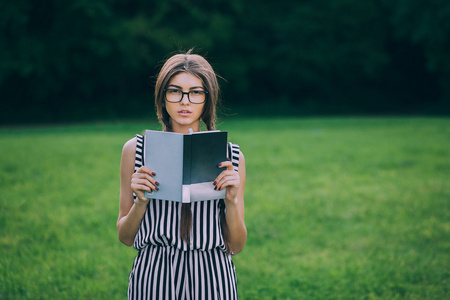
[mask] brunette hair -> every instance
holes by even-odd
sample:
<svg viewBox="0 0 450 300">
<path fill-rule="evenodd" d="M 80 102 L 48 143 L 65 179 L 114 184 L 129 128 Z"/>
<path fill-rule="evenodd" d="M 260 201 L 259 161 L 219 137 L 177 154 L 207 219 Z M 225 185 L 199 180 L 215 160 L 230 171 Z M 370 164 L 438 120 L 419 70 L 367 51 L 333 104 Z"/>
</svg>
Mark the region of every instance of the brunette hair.
<svg viewBox="0 0 450 300">
<path fill-rule="evenodd" d="M 207 60 L 203 57 L 197 54 L 193 54 L 192 49 L 185 53 L 173 55 L 165 62 L 158 75 L 155 86 L 155 104 L 158 118 L 163 127 L 164 132 L 173 130 L 169 114 L 165 108 L 165 95 L 164 90 L 169 83 L 172 77 L 180 73 L 185 72 L 192 74 L 200 78 L 203 84 L 204 88 L 208 91 L 203 111 L 200 117 L 201 121 L 206 125 L 207 130 L 215 130 L 216 109 L 219 99 L 219 87 L 216 74 Z M 190 203 L 182 203 L 180 226 L 180 236 L 188 245 L 190 242 L 190 234 L 192 227 L 192 215 Z M 223 200 L 220 201 L 220 221 L 227 254 L 231 254 L 231 249 L 229 241 L 229 232 L 225 216 L 225 206 Z"/>
<path fill-rule="evenodd" d="M 170 117 L 165 108 L 165 97 L 164 89 L 166 88 L 172 77 L 180 73 L 185 72 L 192 74 L 201 79 L 204 87 L 208 92 L 202 114 L 200 118 L 202 122 L 206 125 L 207 130 L 214 130 L 215 128 L 216 106 L 219 99 L 219 87 L 216 74 L 211 66 L 205 58 L 197 54 L 192 54 L 192 49 L 184 54 L 176 54 L 168 59 L 163 66 L 158 75 L 155 87 L 155 104 L 159 121 L 162 123 L 164 131 L 172 131 L 172 127 Z"/>
</svg>

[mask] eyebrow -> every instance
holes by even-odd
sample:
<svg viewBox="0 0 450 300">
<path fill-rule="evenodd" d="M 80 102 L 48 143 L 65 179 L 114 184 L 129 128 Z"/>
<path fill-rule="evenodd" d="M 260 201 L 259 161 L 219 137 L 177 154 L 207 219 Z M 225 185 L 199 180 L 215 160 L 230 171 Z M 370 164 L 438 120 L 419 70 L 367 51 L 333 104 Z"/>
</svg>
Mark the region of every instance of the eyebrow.
<svg viewBox="0 0 450 300">
<path fill-rule="evenodd" d="M 182 88 L 183 87 L 172 84 L 169 84 L 171 85 L 168 85 L 168 87 L 174 87 L 182 90 Z M 195 87 L 190 87 L 189 90 L 196 89 L 205 89 L 201 86 L 193 86 Z"/>
</svg>

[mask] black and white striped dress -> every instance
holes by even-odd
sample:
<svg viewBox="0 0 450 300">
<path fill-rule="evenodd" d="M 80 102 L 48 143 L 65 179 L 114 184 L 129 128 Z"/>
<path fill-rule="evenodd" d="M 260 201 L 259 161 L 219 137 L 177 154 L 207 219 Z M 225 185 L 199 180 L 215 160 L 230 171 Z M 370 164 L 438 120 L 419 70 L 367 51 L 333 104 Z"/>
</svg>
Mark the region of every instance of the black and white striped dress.
<svg viewBox="0 0 450 300">
<path fill-rule="evenodd" d="M 150 199 L 148 206 L 134 241 L 134 248 L 139 251 L 135 259 L 129 278 L 128 299 L 237 299 L 236 279 L 235 268 L 230 255 L 226 254 L 226 248 L 224 243 L 220 218 L 220 211 L 226 209 L 223 200 L 210 200 L 191 203 L 192 219 L 192 228 L 189 245 L 181 239 L 179 225 L 181 214 L 181 203 L 169 201 Z M 143 136 L 137 134 L 137 141 L 135 163 L 135 171 L 143 165 Z M 234 169 L 238 171 L 239 159 L 239 146 L 235 144 L 230 144 L 229 156 L 233 163 Z"/>
</svg>

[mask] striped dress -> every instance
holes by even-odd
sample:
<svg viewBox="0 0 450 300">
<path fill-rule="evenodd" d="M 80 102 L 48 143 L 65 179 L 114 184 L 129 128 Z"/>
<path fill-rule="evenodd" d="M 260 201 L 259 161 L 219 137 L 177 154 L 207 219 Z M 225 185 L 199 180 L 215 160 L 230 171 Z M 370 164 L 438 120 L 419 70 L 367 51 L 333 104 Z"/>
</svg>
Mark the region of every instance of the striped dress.
<svg viewBox="0 0 450 300">
<path fill-rule="evenodd" d="M 226 255 L 226 248 L 224 243 L 220 218 L 220 211 L 225 209 L 224 200 L 212 200 L 195 202 L 191 203 L 192 219 L 192 229 L 190 237 L 190 244 L 185 243 L 180 236 L 179 224 L 181 216 L 181 203 L 169 201 L 150 199 L 146 211 L 134 241 L 134 247 L 138 252 L 129 276 L 128 299 L 237 299 L 236 279 L 235 268 L 230 255 Z M 137 141 L 135 163 L 135 171 L 143 165 L 143 151 L 144 137 L 137 134 Z M 239 163 L 239 146 L 229 143 L 228 156 L 232 161 L 234 168 L 237 172 Z"/>
</svg>

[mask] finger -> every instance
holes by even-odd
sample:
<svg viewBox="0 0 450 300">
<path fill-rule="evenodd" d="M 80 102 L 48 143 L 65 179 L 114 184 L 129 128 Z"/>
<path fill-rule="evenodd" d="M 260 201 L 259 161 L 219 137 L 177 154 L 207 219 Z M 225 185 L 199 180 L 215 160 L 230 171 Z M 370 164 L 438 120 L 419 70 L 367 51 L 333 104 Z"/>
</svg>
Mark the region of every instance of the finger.
<svg viewBox="0 0 450 300">
<path fill-rule="evenodd" d="M 146 179 L 142 178 L 134 178 L 132 181 L 132 187 L 135 186 L 143 187 L 141 186 L 148 187 L 144 190 L 150 191 L 153 190 L 158 191 L 159 189 L 158 187 L 159 183 L 157 182 L 154 183 Z"/>
<path fill-rule="evenodd" d="M 145 166 L 143 166 L 139 168 L 136 172 L 137 173 L 144 173 L 148 174 L 152 176 L 155 176 L 156 175 L 155 172 Z"/>
<path fill-rule="evenodd" d="M 227 177 L 228 176 L 239 176 L 237 172 L 233 170 L 227 170 L 229 169 L 222 171 L 218 176 L 215 181 L 216 184 L 223 180 L 223 178 Z"/>
<path fill-rule="evenodd" d="M 140 175 L 143 176 L 144 176 L 145 179 L 149 181 L 155 185 L 159 185 L 159 184 L 155 178 L 146 173 Z"/>
<path fill-rule="evenodd" d="M 137 191 L 141 190 L 150 191 L 150 192 L 156 188 L 156 187 L 147 181 L 145 180 L 134 180 L 131 185 L 133 190 Z"/>
<path fill-rule="evenodd" d="M 226 167 L 228 171 L 229 170 L 233 170 L 233 166 L 231 161 L 223 161 L 225 162 L 221 162 L 218 166 L 220 168 Z"/>
<path fill-rule="evenodd" d="M 151 192 L 152 191 L 150 187 L 146 185 L 142 184 L 139 184 L 135 183 L 137 184 L 133 184 L 131 185 L 133 192 L 135 192 L 137 194 L 144 192 L 142 191 L 146 191 Z"/>
<path fill-rule="evenodd" d="M 136 178 L 137 179 L 144 179 L 150 182 L 155 186 L 158 186 L 159 184 L 159 182 L 154 178 L 147 173 L 134 173 L 132 177 L 132 179 Z"/>
<path fill-rule="evenodd" d="M 214 186 L 215 185 L 222 180 L 224 176 L 230 175 L 229 171 L 234 171 L 233 166 L 231 161 L 226 161 L 219 163 L 218 166 L 220 168 L 226 167 L 227 169 L 221 172 L 218 176 L 214 182 Z"/>
<path fill-rule="evenodd" d="M 237 172 L 236 174 L 225 176 L 220 179 L 221 180 L 216 181 L 215 187 L 217 190 L 221 190 L 226 187 L 231 186 L 238 188 L 239 188 L 240 183 L 240 179 L 238 175 L 237 177 Z"/>
<path fill-rule="evenodd" d="M 227 180 L 221 183 L 216 186 L 216 190 L 220 190 L 220 191 L 226 188 L 234 188 L 238 189 L 239 187 L 239 182 L 236 180 Z"/>
<path fill-rule="evenodd" d="M 137 197 L 140 201 L 145 202 L 149 200 L 149 198 L 145 197 L 145 195 L 143 191 L 139 192 L 137 192 L 135 193 Z"/>
</svg>

